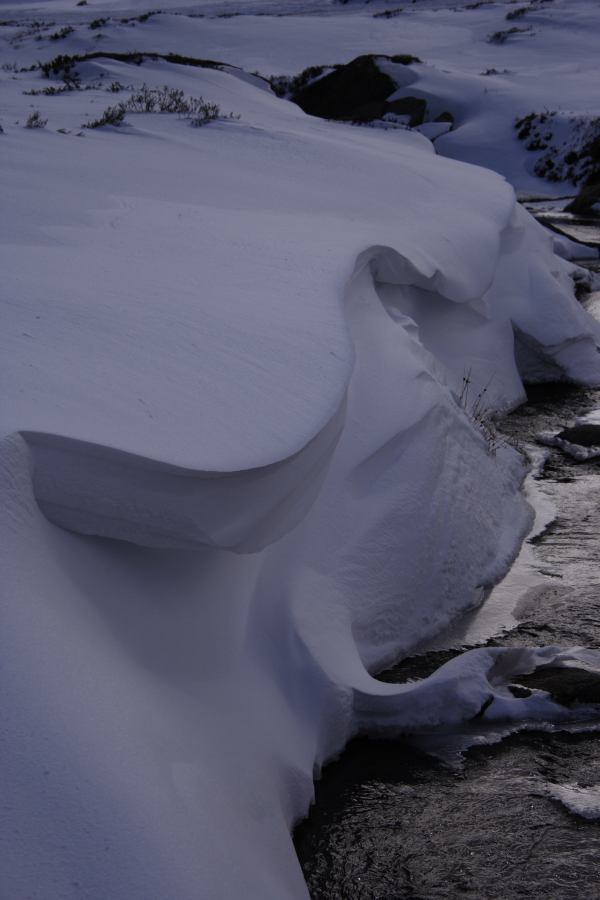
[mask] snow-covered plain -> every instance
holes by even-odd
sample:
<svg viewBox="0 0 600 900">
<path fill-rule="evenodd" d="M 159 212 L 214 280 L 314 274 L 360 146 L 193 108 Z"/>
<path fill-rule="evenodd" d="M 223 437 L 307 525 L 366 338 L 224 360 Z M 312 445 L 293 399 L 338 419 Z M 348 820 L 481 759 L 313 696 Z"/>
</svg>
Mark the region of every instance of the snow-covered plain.
<svg viewBox="0 0 600 900">
<path fill-rule="evenodd" d="M 549 663 L 599 667 L 593 652 L 473 650 L 419 684 L 399 687 L 379 682 L 370 674 L 438 633 L 504 575 L 532 519 L 519 488 L 526 470 L 521 456 L 488 430 L 488 412 L 509 409 L 523 399 L 522 379 L 564 378 L 600 384 L 599 327 L 574 299 L 566 252 L 516 204 L 513 188 L 497 174 L 438 155 L 423 134 L 321 121 L 276 96 L 252 70 L 274 75 L 370 52 L 421 55 L 420 88 L 445 84 L 469 122 L 436 142 L 443 154 L 486 161 L 489 111 L 466 89 L 503 83 L 476 74 L 489 54 L 489 65 L 523 65 L 492 117 L 499 139 L 513 140 L 507 110 L 521 90 L 525 112 L 538 106 L 557 39 L 551 17 L 566 9 L 563 0 L 535 12 L 551 21 L 532 58 L 517 45 L 491 46 L 485 39 L 509 9 L 504 3 L 457 11 L 424 0 L 408 16 L 372 18 L 382 4 L 169 4 L 170 13 L 122 23 L 148 9 L 142 3 L 48 3 L 3 3 L 0 31 L 1 271 L 0 521 L 2 578 L 2 780 L 0 896 L 128 900 L 307 896 L 288 832 L 311 802 L 313 774 L 360 729 L 397 733 L 459 728 L 484 708 L 483 722 L 563 721 L 590 711 L 566 711 L 541 694 L 516 700 L 505 687 L 518 674 Z M 142 85 L 176 88 L 219 104 L 224 117 L 198 129 L 176 114 L 129 113 L 120 127 L 81 128 Z M 134 51 L 208 58 L 227 64 L 219 70 L 148 58 L 140 65 L 103 56 L 77 65 L 82 89 L 51 95 L 32 92 L 63 83 L 26 68 L 60 54 Z M 561 47 L 592 46 L 588 34 L 593 5 L 577 0 Z M 516 187 L 546 187 L 528 173 L 527 154 L 516 141 L 507 154 Z M 588 88 L 592 56 L 580 55 L 581 86 Z M 48 122 L 45 128 L 22 127 L 35 109 Z M 218 18 L 217 10 L 263 13 Z"/>
</svg>

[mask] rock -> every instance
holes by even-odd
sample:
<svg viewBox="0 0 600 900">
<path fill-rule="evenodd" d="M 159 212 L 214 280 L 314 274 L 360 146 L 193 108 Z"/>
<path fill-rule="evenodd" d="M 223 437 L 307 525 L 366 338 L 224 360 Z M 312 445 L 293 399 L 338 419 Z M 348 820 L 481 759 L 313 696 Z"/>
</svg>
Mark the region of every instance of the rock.
<svg viewBox="0 0 600 900">
<path fill-rule="evenodd" d="M 365 55 L 357 58 L 348 64 L 338 68 L 333 72 L 297 91 L 291 98 L 305 111 L 310 114 L 325 118 L 358 121 L 370 121 L 383 115 L 386 99 L 396 90 L 396 86 L 390 77 L 380 71 L 373 56 Z"/>
<path fill-rule="evenodd" d="M 416 127 L 424 122 L 427 109 L 427 105 L 425 99 L 410 96 L 397 99 L 384 104 L 385 108 L 384 112 L 390 112 L 399 115 L 405 115 L 410 117 L 409 122 L 409 127 Z"/>
<path fill-rule="evenodd" d="M 586 424 L 584 425 L 578 425 L 564 430 L 557 435 L 557 438 L 575 444 L 586 447 L 600 446 L 600 424 Z"/>
<path fill-rule="evenodd" d="M 579 215 L 593 215 L 597 214 L 597 209 L 600 204 L 600 173 L 596 173 L 593 181 L 589 180 L 584 184 L 576 198 L 569 204 L 565 208 L 566 211 Z"/>
<path fill-rule="evenodd" d="M 554 667 L 550 666 L 538 669 L 534 673 L 519 677 L 520 686 L 530 689 L 546 690 L 558 704 L 568 707 L 578 704 L 600 704 L 600 674 L 583 669 L 568 667 Z"/>
<path fill-rule="evenodd" d="M 364 54 L 345 65 L 336 66 L 334 71 L 298 89 L 290 98 L 309 114 L 324 118 L 357 122 L 369 122 L 381 118 L 388 112 L 410 115 L 410 124 L 420 124 L 424 119 L 426 108 L 425 100 L 409 97 L 388 103 L 387 99 L 397 90 L 397 86 L 390 76 L 382 72 L 377 63 L 377 59 L 384 59 L 404 66 L 419 61 L 416 57 L 406 56 L 384 57 Z"/>
</svg>

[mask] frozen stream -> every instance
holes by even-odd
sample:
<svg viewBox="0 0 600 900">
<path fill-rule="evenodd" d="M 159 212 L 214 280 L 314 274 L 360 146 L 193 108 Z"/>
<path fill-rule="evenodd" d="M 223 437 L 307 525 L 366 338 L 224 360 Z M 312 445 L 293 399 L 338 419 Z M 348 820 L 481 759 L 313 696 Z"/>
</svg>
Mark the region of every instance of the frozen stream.
<svg viewBox="0 0 600 900">
<path fill-rule="evenodd" d="M 334 900 L 417 898 L 428 900 L 466 896 L 477 898 L 537 897 L 598 899 L 600 870 L 599 735 L 524 732 L 495 745 L 470 751 L 462 769 L 454 769 L 432 759 L 407 743 L 355 739 L 339 761 L 328 767 L 316 788 L 316 802 L 308 819 L 296 829 L 295 842 L 312 897 Z M 544 468 L 531 487 L 543 519 L 553 507 L 554 519 L 529 541 L 508 586 L 520 597 L 510 629 L 489 642 L 504 646 L 559 645 L 600 647 L 600 471 L 597 461 L 578 463 L 551 449 Z M 508 436 L 529 445 L 540 431 L 560 431 L 578 416 L 600 408 L 600 392 L 562 386 L 532 388 L 528 402 L 503 423 Z M 405 661 L 380 677 L 396 682 L 425 677 L 459 650 L 437 649 Z M 454 641 L 477 634 L 477 618 L 455 630 Z M 508 624 L 502 597 L 496 598 L 497 622 Z M 600 699 L 598 683 L 587 686 L 598 703 Z M 483 622 L 481 640 L 488 626 Z M 494 624 L 494 613 L 486 621 Z"/>
</svg>

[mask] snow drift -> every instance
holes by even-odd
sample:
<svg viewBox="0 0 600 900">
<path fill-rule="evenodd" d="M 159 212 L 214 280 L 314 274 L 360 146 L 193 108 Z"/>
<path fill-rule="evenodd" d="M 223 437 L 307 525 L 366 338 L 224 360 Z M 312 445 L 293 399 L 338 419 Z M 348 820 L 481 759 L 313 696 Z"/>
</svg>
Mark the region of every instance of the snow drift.
<svg viewBox="0 0 600 900">
<path fill-rule="evenodd" d="M 2 137 L 7 229 L 2 234 L 3 301 L 0 496 L 3 692 L 2 763 L 5 803 L 0 821 L 6 851 L 0 879 L 2 896 L 150 900 L 251 896 L 276 900 L 307 895 L 288 833 L 311 801 L 313 774 L 359 729 L 414 731 L 440 726 L 457 727 L 481 711 L 485 720 L 564 719 L 569 714 L 545 697 L 510 699 L 505 686 L 515 674 L 546 663 L 582 662 L 579 653 L 492 651 L 465 655 L 420 684 L 393 688 L 370 673 L 413 648 L 480 600 L 507 569 L 532 518 L 519 490 L 526 467 L 516 450 L 491 444 L 468 399 L 485 389 L 487 411 L 509 409 L 523 398 L 522 376 L 600 382 L 599 329 L 572 297 L 568 263 L 554 255 L 551 239 L 516 205 L 513 190 L 496 174 L 438 158 L 421 135 L 365 131 L 312 119 L 240 72 L 193 69 L 156 60 L 139 69 L 108 59 L 95 63 L 94 78 L 178 85 L 242 115 L 195 131 L 173 116 L 132 115 L 124 128 L 65 135 L 10 127 Z M 62 98 L 65 131 L 107 98 L 97 87 Z M 25 85 L 40 84 L 34 71 L 5 81 L 15 111 Z M 466 376 L 473 393 L 459 396 Z"/>
</svg>

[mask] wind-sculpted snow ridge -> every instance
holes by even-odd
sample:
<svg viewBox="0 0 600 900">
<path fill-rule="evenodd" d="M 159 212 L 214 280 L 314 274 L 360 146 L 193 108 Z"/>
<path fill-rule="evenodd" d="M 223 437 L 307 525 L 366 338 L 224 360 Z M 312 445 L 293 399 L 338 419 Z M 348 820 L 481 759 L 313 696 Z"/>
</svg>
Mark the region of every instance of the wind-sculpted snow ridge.
<svg viewBox="0 0 600 900">
<path fill-rule="evenodd" d="M 310 443 L 291 458 L 270 466 L 238 472 L 207 472 L 185 469 L 95 444 L 54 435 L 26 432 L 22 435 L 32 451 L 34 492 L 41 509 L 49 519 L 72 531 L 130 541 L 140 545 L 164 547 L 184 547 L 198 544 L 252 553 L 277 539 L 301 520 L 317 494 L 336 443 L 343 419 L 343 407 Z"/>
<path fill-rule="evenodd" d="M 573 298 L 568 263 L 554 255 L 552 240 L 516 203 L 512 189 L 495 174 L 436 157 L 426 139 L 321 122 L 273 96 L 252 76 L 180 67 L 156 60 L 139 69 L 110 59 L 94 63 L 94 78 L 174 85 L 242 115 L 195 130 L 173 116 L 139 115 L 126 127 L 69 135 L 7 126 L 2 136 L 4 197 L 0 475 L 2 717 L 0 770 L 3 776 L 1 896 L 130 900 L 307 896 L 289 832 L 311 803 L 314 773 L 358 731 L 421 732 L 443 727 L 460 732 L 476 714 L 496 728 L 540 718 L 570 724 L 571 714 L 538 692 L 527 702 L 510 698 L 507 685 L 518 673 L 551 663 L 599 666 L 592 652 L 488 650 L 464 655 L 422 683 L 392 688 L 371 674 L 411 650 L 477 603 L 506 572 L 530 523 L 531 513 L 520 492 L 526 464 L 510 445 L 491 445 L 469 401 L 485 388 L 488 411 L 513 407 L 523 396 L 522 375 L 600 383 L 598 327 Z M 93 89 L 62 97 L 56 115 L 78 124 L 107 98 Z M 11 111 L 23 115 L 22 87 L 38 84 L 38 72 L 4 80 Z M 466 376 L 473 394 L 459 398 Z"/>
</svg>

